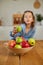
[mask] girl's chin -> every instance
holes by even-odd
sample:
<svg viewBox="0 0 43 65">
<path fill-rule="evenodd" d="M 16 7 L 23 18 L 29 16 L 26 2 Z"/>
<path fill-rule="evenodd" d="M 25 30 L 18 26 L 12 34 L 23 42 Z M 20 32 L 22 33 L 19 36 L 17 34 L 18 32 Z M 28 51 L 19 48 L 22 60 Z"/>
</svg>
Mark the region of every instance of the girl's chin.
<svg viewBox="0 0 43 65">
<path fill-rule="evenodd" d="M 31 23 L 27 22 L 25 23 L 28 25 Z"/>
</svg>

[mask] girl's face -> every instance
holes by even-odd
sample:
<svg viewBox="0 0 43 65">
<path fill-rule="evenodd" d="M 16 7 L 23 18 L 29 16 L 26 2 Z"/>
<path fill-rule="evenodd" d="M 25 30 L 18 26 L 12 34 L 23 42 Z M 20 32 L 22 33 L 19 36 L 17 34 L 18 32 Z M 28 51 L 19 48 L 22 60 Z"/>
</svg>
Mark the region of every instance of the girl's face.
<svg viewBox="0 0 43 65">
<path fill-rule="evenodd" d="M 31 12 L 26 12 L 24 15 L 24 21 L 25 23 L 30 25 L 33 21 L 33 17 Z"/>
</svg>

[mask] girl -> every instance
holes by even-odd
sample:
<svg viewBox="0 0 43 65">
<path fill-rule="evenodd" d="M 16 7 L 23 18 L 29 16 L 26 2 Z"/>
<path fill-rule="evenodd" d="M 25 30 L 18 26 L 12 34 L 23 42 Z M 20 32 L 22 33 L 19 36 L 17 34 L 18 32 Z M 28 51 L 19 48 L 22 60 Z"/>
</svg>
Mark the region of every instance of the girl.
<svg viewBox="0 0 43 65">
<path fill-rule="evenodd" d="M 34 15 L 32 11 L 25 11 L 22 17 L 22 20 L 23 24 L 21 24 L 22 30 L 21 32 L 17 32 L 17 30 L 15 28 L 14 30 L 10 32 L 10 38 L 14 40 L 14 38 L 15 40 L 17 36 L 21 36 L 25 38 L 27 41 L 28 39 L 33 37 L 35 32 L 35 26 L 34 28 L 35 23 L 35 19 Z"/>
</svg>

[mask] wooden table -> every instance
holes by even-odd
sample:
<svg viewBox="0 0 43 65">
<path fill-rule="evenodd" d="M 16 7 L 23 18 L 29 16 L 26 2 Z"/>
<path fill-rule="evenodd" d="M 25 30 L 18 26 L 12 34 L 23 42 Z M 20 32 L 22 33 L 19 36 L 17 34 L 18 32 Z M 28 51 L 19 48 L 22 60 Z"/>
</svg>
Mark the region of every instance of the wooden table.
<svg viewBox="0 0 43 65">
<path fill-rule="evenodd" d="M 8 51 L 4 46 L 4 42 L 2 41 L 0 41 L 0 65 L 43 65 L 43 40 L 37 40 L 36 43 L 35 47 L 30 51 L 25 54 L 26 55 L 20 56 L 20 59 L 19 56 L 15 56 L 11 54 L 12 53 Z"/>
</svg>

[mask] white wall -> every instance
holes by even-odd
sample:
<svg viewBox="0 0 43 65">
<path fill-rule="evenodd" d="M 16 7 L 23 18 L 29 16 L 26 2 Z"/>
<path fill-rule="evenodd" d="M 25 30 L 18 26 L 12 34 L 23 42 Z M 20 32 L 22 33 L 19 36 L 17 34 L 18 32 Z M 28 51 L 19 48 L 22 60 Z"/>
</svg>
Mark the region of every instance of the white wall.
<svg viewBox="0 0 43 65">
<path fill-rule="evenodd" d="M 11 0 L 0 0 L 0 19 L 2 19 L 2 25 L 12 25 L 13 20 L 12 22 L 12 16 L 14 13 L 18 13 L 18 12 L 22 13 L 26 10 L 31 10 L 35 13 L 33 14 L 39 13 L 43 14 L 43 0 L 39 0 L 41 4 L 41 7 L 39 9 L 35 9 L 33 6 L 33 2 L 34 4 L 35 0 L 15 0 L 17 1 Z"/>
</svg>

